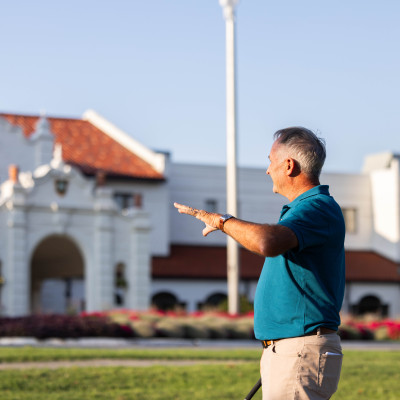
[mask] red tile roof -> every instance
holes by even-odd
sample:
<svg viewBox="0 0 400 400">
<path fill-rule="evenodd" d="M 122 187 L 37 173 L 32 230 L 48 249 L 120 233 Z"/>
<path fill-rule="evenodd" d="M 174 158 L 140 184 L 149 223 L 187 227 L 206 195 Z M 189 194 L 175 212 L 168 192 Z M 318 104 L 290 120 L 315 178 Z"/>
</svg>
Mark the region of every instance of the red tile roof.
<svg viewBox="0 0 400 400">
<path fill-rule="evenodd" d="M 156 171 L 152 166 L 117 142 L 89 122 L 81 119 L 61 118 L 56 118 L 48 117 L 50 128 L 55 137 L 55 143 L 60 143 L 62 146 L 63 160 L 67 163 L 75 165 L 81 169 L 83 173 L 90 175 L 94 174 L 98 171 L 104 171 L 107 175 L 112 176 L 146 179 L 153 179 L 158 180 L 163 178 L 162 174 Z M 18 126 L 22 128 L 24 135 L 28 138 L 35 130 L 39 116 L 31 116 L 11 114 L 4 114 L 0 113 L 0 117 L 5 118 L 10 124 Z"/>
<path fill-rule="evenodd" d="M 226 247 L 206 247 L 194 246 L 172 245 L 171 252 L 169 257 L 153 257 L 152 274 L 153 278 L 190 279 L 226 279 Z M 346 251 L 346 281 L 385 282 L 400 282 L 400 266 L 384 257 L 369 251 Z M 242 248 L 240 254 L 240 262 L 241 266 L 240 277 L 244 280 L 257 280 L 260 274 L 263 265 L 264 259 Z"/>
<path fill-rule="evenodd" d="M 194 246 L 172 245 L 171 252 L 169 257 L 153 257 L 153 267 L 152 272 L 153 278 L 183 278 L 222 279 L 226 279 L 226 247 L 206 247 Z M 263 258 L 252 253 L 245 249 L 241 248 L 240 253 L 241 270 L 240 275 L 241 279 L 257 279 L 261 271 L 264 262 Z"/>
<path fill-rule="evenodd" d="M 374 281 L 387 282 L 400 282 L 400 265 L 374 252 L 368 251 L 348 251 L 346 254 L 346 277 L 348 281 L 363 281 L 370 282 Z"/>
</svg>

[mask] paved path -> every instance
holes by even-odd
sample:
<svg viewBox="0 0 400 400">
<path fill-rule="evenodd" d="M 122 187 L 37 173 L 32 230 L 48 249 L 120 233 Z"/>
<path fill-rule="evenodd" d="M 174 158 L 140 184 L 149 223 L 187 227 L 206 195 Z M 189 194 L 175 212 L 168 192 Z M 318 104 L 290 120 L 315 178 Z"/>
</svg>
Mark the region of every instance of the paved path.
<svg viewBox="0 0 400 400">
<path fill-rule="evenodd" d="M 101 348 L 116 349 L 121 348 L 130 349 L 145 348 L 150 349 L 171 348 L 189 348 L 216 349 L 261 349 L 259 342 L 254 340 L 195 340 L 173 339 L 117 339 L 103 338 L 68 340 L 52 339 L 41 341 L 31 338 L 0 338 L 0 352 L 2 347 L 21 347 L 26 346 L 54 348 Z M 0 363 L 0 370 L 11 369 L 25 369 L 40 368 L 51 369 L 77 367 L 148 367 L 156 365 L 167 366 L 186 366 L 202 364 L 237 364 L 255 361 L 234 360 L 142 360 L 101 359 L 96 360 L 53 361 L 25 362 Z M 391 351 L 400 351 L 400 342 L 354 341 L 342 341 L 343 350 L 368 350 Z"/>
<path fill-rule="evenodd" d="M 160 338 L 152 339 L 126 339 L 104 338 L 58 339 L 53 339 L 39 340 L 30 337 L 26 338 L 17 338 L 0 338 L 0 347 L 21 347 L 26 346 L 60 348 L 96 348 L 129 349 L 146 348 L 150 349 L 165 348 L 194 348 L 227 349 L 231 348 L 238 349 L 254 348 L 261 349 L 260 342 L 253 340 L 214 340 L 192 339 L 164 339 Z M 342 345 L 344 349 L 364 350 L 381 350 L 400 351 L 400 341 L 394 342 L 364 341 L 342 341 Z"/>
<path fill-rule="evenodd" d="M 19 370 L 24 369 L 36 369 L 40 368 L 45 369 L 52 369 L 76 367 L 149 367 L 157 365 L 158 366 L 189 366 L 193 365 L 226 364 L 230 365 L 247 363 L 254 361 L 232 360 L 229 361 L 225 360 L 131 360 L 101 359 L 99 360 L 86 360 L 64 361 L 27 362 L 0 363 L 0 370 L 17 369 Z"/>
</svg>

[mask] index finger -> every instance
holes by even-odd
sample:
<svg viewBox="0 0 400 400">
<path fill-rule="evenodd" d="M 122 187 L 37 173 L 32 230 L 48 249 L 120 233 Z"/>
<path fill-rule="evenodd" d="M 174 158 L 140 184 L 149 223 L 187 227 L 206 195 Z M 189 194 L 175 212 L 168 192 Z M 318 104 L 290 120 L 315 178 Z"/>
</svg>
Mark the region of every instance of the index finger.
<svg viewBox="0 0 400 400">
<path fill-rule="evenodd" d="M 177 208 L 179 213 L 182 213 L 194 216 L 196 215 L 196 210 L 191 207 L 177 203 L 175 201 L 174 206 L 176 208 Z"/>
</svg>

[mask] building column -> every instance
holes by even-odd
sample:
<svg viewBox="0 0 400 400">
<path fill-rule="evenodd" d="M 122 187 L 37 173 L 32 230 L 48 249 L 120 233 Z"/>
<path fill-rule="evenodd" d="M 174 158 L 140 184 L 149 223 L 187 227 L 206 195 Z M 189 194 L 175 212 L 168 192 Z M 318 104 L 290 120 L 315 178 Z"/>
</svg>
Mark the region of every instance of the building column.
<svg viewBox="0 0 400 400">
<path fill-rule="evenodd" d="M 131 215 L 132 221 L 130 239 L 130 258 L 127 267 L 126 276 L 128 284 L 126 299 L 126 307 L 137 310 L 147 310 L 150 305 L 151 266 L 150 245 L 150 225 L 148 215 L 142 211 L 134 209 Z"/>
<path fill-rule="evenodd" d="M 4 314 L 11 316 L 22 316 L 30 313 L 30 294 L 31 290 L 30 283 L 30 278 L 31 274 L 28 256 L 26 251 L 27 247 L 27 238 L 26 219 L 25 204 L 26 200 L 25 191 L 16 181 L 10 191 L 11 196 L 6 204 L 9 211 L 7 222 L 7 237 L 6 258 L 4 267 L 4 278 L 5 282 L 3 288 Z"/>
<path fill-rule="evenodd" d="M 97 213 L 95 217 L 94 246 L 92 262 L 87 267 L 87 273 L 85 278 L 87 305 L 87 311 L 91 311 L 108 310 L 114 308 L 114 272 L 114 267 L 113 263 L 114 259 L 114 252 L 113 239 L 114 235 L 113 218 L 113 211 L 114 207 L 111 197 L 111 192 L 105 188 L 97 188 L 96 195 L 95 209 Z"/>
</svg>

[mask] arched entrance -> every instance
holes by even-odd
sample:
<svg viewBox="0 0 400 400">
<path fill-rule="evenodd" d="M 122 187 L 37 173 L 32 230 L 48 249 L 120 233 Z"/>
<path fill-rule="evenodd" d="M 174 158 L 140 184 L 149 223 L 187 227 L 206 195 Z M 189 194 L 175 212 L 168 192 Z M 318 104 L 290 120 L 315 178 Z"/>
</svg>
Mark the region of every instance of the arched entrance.
<svg viewBox="0 0 400 400">
<path fill-rule="evenodd" d="M 80 250 L 73 240 L 67 236 L 63 235 L 52 235 L 41 241 L 33 253 L 31 260 L 31 309 L 32 313 L 77 313 L 84 310 L 85 306 L 84 301 L 84 261 Z"/>
<path fill-rule="evenodd" d="M 366 295 L 359 301 L 360 302 L 353 307 L 353 313 L 356 315 L 374 314 L 385 318 L 388 314 L 388 305 L 381 302 L 380 298 L 374 295 Z"/>
</svg>

